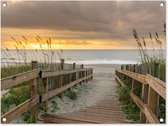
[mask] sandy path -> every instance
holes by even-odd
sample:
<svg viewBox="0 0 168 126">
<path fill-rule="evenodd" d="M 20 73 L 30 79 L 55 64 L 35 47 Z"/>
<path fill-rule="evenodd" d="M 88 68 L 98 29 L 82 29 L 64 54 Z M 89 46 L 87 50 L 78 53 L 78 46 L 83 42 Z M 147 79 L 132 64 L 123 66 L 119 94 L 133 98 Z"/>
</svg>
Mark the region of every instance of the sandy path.
<svg viewBox="0 0 168 126">
<path fill-rule="evenodd" d="M 115 73 L 115 68 L 119 68 L 119 66 L 117 65 L 87 65 L 86 68 L 94 68 L 94 79 L 88 83 L 84 83 L 73 88 L 73 92 L 74 90 L 77 94 L 77 98 L 76 100 L 72 100 L 65 96 L 61 97 L 63 98 L 55 97 L 50 100 L 51 101 L 56 101 L 58 105 L 59 109 L 53 114 L 67 114 L 75 111 L 79 111 L 81 109 L 94 105 L 101 100 L 103 100 L 106 96 L 110 95 L 109 94 L 114 96 L 115 99 L 116 94 L 115 96 L 116 89 L 118 84 L 116 82 L 114 77 Z M 50 108 L 49 113 L 53 113 L 52 110 L 52 107 L 49 107 Z M 51 104 L 49 105 L 51 106 Z"/>
</svg>

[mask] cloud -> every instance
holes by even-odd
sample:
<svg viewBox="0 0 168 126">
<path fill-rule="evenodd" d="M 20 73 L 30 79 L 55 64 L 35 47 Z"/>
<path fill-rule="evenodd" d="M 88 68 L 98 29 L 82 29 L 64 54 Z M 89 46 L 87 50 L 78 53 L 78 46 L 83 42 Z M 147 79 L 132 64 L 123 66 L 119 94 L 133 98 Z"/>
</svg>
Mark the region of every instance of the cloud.
<svg viewBox="0 0 168 126">
<path fill-rule="evenodd" d="M 159 32 L 162 36 L 163 32 L 163 22 L 165 19 L 165 7 L 159 7 L 160 1 L 154 1 L 148 2 L 144 1 L 138 2 L 129 1 L 125 2 L 121 1 L 118 2 L 114 1 L 108 1 L 82 2 L 78 1 L 72 2 L 70 1 L 66 2 L 52 1 L 48 2 L 44 1 L 36 1 L 30 2 L 21 2 L 15 3 L 9 2 L 7 8 L 2 8 L 2 27 L 5 28 L 34 29 L 45 29 L 55 31 L 61 31 L 62 35 L 60 37 L 56 35 L 55 36 L 53 31 L 53 37 L 58 39 L 62 38 L 67 39 L 81 39 L 85 40 L 94 39 L 106 39 L 117 40 L 115 39 L 122 40 L 128 40 L 133 37 L 132 34 L 132 29 L 135 28 L 140 34 L 144 35 L 148 35 L 148 32 Z"/>
</svg>

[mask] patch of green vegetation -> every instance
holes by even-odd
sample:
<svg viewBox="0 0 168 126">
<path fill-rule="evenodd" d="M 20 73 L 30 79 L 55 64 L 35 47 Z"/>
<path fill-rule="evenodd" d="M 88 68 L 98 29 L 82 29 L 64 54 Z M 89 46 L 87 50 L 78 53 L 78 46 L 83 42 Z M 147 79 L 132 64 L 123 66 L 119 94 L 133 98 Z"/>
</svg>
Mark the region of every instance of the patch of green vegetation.
<svg viewBox="0 0 168 126">
<path fill-rule="evenodd" d="M 65 95 L 72 100 L 78 99 L 77 98 L 77 93 L 72 91 L 70 91 L 65 94 Z"/>
<path fill-rule="evenodd" d="M 139 118 L 140 112 L 139 114 L 140 111 L 138 107 L 137 107 L 135 103 L 130 103 L 128 104 L 122 108 L 123 113 L 124 112 L 127 119 L 135 121 L 139 120 L 140 116 Z"/>
<path fill-rule="evenodd" d="M 136 105 L 136 104 L 132 102 L 130 97 L 129 94 L 129 88 L 127 87 L 119 87 L 117 91 L 118 96 L 118 100 L 123 104 L 122 110 L 124 113 L 127 119 L 135 121 L 139 120 L 139 114 L 140 110 L 139 109 Z"/>
<path fill-rule="evenodd" d="M 32 116 L 30 111 L 26 111 L 28 112 L 23 113 L 23 120 L 28 123 L 36 123 L 36 121 L 34 117 Z"/>
<path fill-rule="evenodd" d="M 166 114 L 166 102 L 165 104 L 166 101 L 162 98 L 160 96 L 159 103 L 160 101 L 159 110 L 159 118 L 158 116 L 159 120 L 161 118 L 165 119 L 164 120 L 163 124 L 164 122 L 165 124 Z"/>
<path fill-rule="evenodd" d="M 25 101 L 29 98 L 30 98 L 29 85 L 20 85 L 19 87 L 15 87 L 10 89 L 7 93 L 2 96 L 1 101 L 1 111 L 2 113 L 6 113 L 10 108 L 11 105 L 16 106 Z"/>
<path fill-rule="evenodd" d="M 58 105 L 56 101 L 51 101 L 51 106 L 52 108 L 51 112 L 53 112 L 53 113 L 57 111 L 58 109 L 59 111 L 59 109 Z"/>
<path fill-rule="evenodd" d="M 119 101 L 123 103 L 123 104 L 127 104 L 130 103 L 131 100 L 129 94 L 129 88 L 125 87 L 119 87 L 117 91 Z"/>
<path fill-rule="evenodd" d="M 28 71 L 32 69 L 31 64 L 26 63 L 28 64 L 26 65 L 14 66 L 2 67 L 1 70 L 1 78 L 9 77 L 10 76 L 21 73 Z"/>
</svg>

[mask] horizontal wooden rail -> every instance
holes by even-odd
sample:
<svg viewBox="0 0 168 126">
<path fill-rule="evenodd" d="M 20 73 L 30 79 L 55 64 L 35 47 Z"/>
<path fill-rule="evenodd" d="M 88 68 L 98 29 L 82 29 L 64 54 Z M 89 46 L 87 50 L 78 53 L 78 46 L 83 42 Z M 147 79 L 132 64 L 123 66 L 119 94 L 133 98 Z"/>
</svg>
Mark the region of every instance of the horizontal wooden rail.
<svg viewBox="0 0 168 126">
<path fill-rule="evenodd" d="M 119 84 L 123 87 L 125 86 L 123 82 L 119 79 L 119 77 L 115 75 L 115 78 Z"/>
<path fill-rule="evenodd" d="M 72 82 L 66 85 L 59 88 L 57 88 L 53 90 L 49 91 L 49 92 L 42 95 L 42 102 L 43 102 L 49 99 L 58 94 L 63 92 L 68 89 L 81 82 L 84 80 L 85 80 L 93 76 L 93 74 L 87 76 Z"/>
<path fill-rule="evenodd" d="M 145 84 L 146 81 L 145 80 L 146 76 L 141 74 L 132 72 L 127 70 L 116 70 L 116 72 L 118 72 L 127 76 L 129 76 L 129 77 L 142 83 Z"/>
<path fill-rule="evenodd" d="M 150 108 L 145 104 L 144 103 L 144 102 L 131 91 L 130 90 L 130 95 L 131 99 L 135 102 L 138 107 L 145 115 L 149 122 L 150 123 L 159 123 L 158 119 L 157 118 Z M 122 84 L 124 84 L 116 75 L 116 79 L 122 86 L 126 86 Z"/>
<path fill-rule="evenodd" d="M 77 72 L 80 72 L 88 70 L 92 70 L 92 68 L 86 68 L 82 69 L 78 69 L 66 71 L 66 70 L 57 71 L 53 70 L 46 70 L 41 72 L 42 74 L 41 73 L 41 78 L 44 78 L 49 77 L 62 75 L 69 74 Z"/>
<path fill-rule="evenodd" d="M 150 75 L 149 74 L 145 75 L 140 74 L 128 71 L 129 70 L 116 70 L 116 73 L 115 78 L 120 85 L 122 86 L 126 86 L 122 80 L 119 78 L 123 75 L 130 76 L 128 77 L 132 78 L 132 82 L 135 82 L 134 81 L 134 80 L 139 81 L 142 85 L 142 100 L 136 95 L 135 95 L 133 91 L 134 91 L 133 88 L 132 89 L 130 92 L 130 96 L 133 101 L 134 101 L 141 111 L 141 114 L 139 114 L 143 117 L 142 113 L 144 113 L 145 118 L 147 119 L 149 123 L 153 123 L 155 124 L 160 123 L 155 114 L 156 114 L 155 109 L 153 109 L 153 106 L 152 107 L 150 103 L 154 98 L 155 100 L 155 96 L 149 98 L 152 94 L 151 94 L 150 90 L 152 90 L 162 97 L 162 98 L 166 99 L 166 83 L 157 78 Z M 152 105 L 155 105 L 157 104 L 154 102 L 152 102 Z M 133 87 L 133 83 L 132 83 L 132 88 Z M 145 88 L 144 86 L 146 86 L 146 90 Z M 145 122 L 142 120 L 141 120 L 141 121 Z M 149 89 L 148 87 L 149 85 Z M 148 94 L 145 94 L 146 93 Z"/>
<path fill-rule="evenodd" d="M 4 123 L 9 123 L 13 120 L 17 118 L 25 112 L 29 110 L 31 110 L 32 115 L 36 116 L 36 104 L 40 102 L 43 102 L 62 92 L 83 81 L 87 81 L 92 79 L 93 77 L 92 71 L 88 76 L 88 74 L 86 75 L 82 74 L 83 72 L 86 73 L 93 70 L 92 68 L 87 68 L 77 69 L 76 70 L 74 66 L 74 70 L 66 71 L 68 70 L 55 71 L 57 70 L 50 70 L 38 71 L 36 68 L 37 62 L 32 62 L 32 68 L 34 69 L 23 73 L 18 74 L 5 78 L 1 79 L 1 89 L 4 90 L 5 90 L 12 87 L 27 81 L 30 81 L 31 93 L 31 98 L 20 104 L 14 108 L 5 113 L 6 114 L 1 115 L 1 122 Z M 48 91 L 44 94 L 37 94 L 37 90 L 38 90 L 36 86 L 37 82 L 37 78 L 39 77 L 47 80 L 48 78 L 49 77 L 69 74 L 73 74 L 78 75 L 75 73 L 79 73 L 81 77 L 81 78 L 78 79 L 76 76 L 75 79 L 73 82 L 69 81 L 69 84 L 66 84 L 66 85 L 59 88 L 53 89 L 55 90 Z M 48 85 L 46 82 L 47 86 L 45 87 L 48 87 Z M 47 90 L 49 89 L 47 88 L 46 88 Z M 62 81 L 61 82 L 62 84 Z"/>
<path fill-rule="evenodd" d="M 147 84 L 156 91 L 159 95 L 165 99 L 166 99 L 166 83 L 161 80 L 150 75 L 149 74 L 145 75 L 140 74 L 132 72 L 125 70 L 116 70 L 116 72 L 118 72 L 127 76 L 131 77 L 131 78 L 140 82 L 143 84 Z M 116 75 L 116 79 L 119 80 L 117 76 Z"/>
<path fill-rule="evenodd" d="M 17 118 L 22 114 L 28 110 L 39 102 L 39 95 L 36 95 L 36 96 L 29 99 L 22 103 L 16 107 L 12 109 L 6 113 L 1 116 L 1 122 L 4 123 L 9 123 L 13 120 Z M 3 120 L 5 117 L 6 121 L 4 122 Z"/>
<path fill-rule="evenodd" d="M 30 80 L 38 77 L 38 71 L 36 68 L 35 70 L 31 70 L 26 72 L 14 75 L 3 79 L 1 79 L 1 90 L 4 90 L 10 88 L 14 86 Z"/>
<path fill-rule="evenodd" d="M 165 82 L 164 82 L 159 79 L 152 76 L 148 74 L 147 73 L 146 79 L 146 83 L 156 91 L 159 95 L 165 99 L 166 99 L 166 86 Z"/>
<path fill-rule="evenodd" d="M 139 108 L 145 115 L 147 119 L 149 122 L 150 123 L 157 124 L 155 123 L 159 124 L 159 121 L 155 115 L 152 111 L 147 105 L 143 103 L 143 101 L 139 98 L 131 91 L 130 92 L 130 96 L 131 98 L 136 104 Z"/>
</svg>

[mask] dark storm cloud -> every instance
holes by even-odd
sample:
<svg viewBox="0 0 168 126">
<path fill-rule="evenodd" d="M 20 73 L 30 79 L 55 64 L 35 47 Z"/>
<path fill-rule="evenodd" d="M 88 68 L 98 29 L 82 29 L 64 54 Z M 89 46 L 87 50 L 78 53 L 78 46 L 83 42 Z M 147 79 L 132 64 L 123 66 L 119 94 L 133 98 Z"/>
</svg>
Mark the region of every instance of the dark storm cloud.
<svg viewBox="0 0 168 126">
<path fill-rule="evenodd" d="M 83 34 L 83 39 L 88 39 L 92 38 L 99 39 L 128 39 L 132 34 L 131 29 L 136 28 L 140 33 L 157 32 L 163 35 L 163 22 L 165 19 L 165 7 L 159 7 L 160 2 L 155 1 L 149 2 L 133 2 L 129 1 L 125 2 L 108 2 L 76 2 L 57 2 L 59 1 L 52 2 L 48 2 L 42 1 L 44 2 L 24 2 L 8 3 L 8 8 L 2 8 L 2 27 L 23 28 L 41 29 L 64 30 L 80 32 L 85 32 L 89 34 Z M 90 32 L 95 32 L 93 35 L 88 33 Z"/>
</svg>

